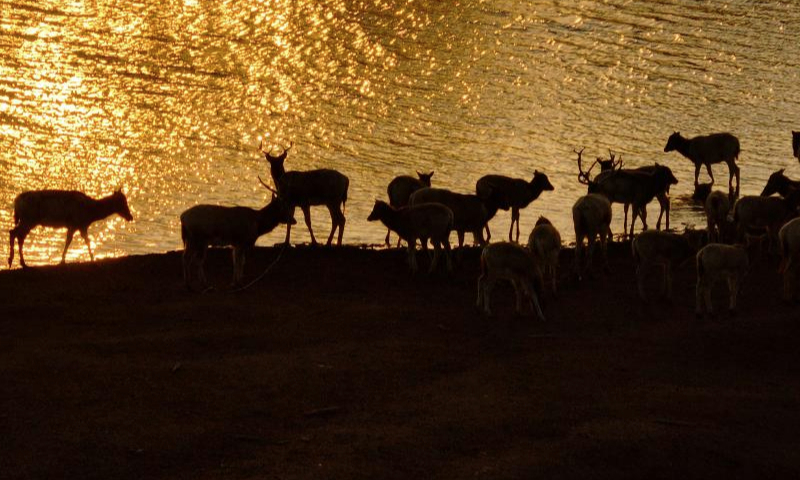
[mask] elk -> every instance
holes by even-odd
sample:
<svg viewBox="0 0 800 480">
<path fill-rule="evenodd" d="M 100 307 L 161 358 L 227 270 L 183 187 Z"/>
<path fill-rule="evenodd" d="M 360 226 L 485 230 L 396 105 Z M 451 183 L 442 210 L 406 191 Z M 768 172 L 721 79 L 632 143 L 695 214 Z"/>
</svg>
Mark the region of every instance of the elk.
<svg viewBox="0 0 800 480">
<path fill-rule="evenodd" d="M 491 315 L 491 293 L 497 281 L 502 279 L 507 280 L 511 283 L 515 291 L 516 299 L 516 312 L 521 315 L 523 298 L 541 321 L 545 320 L 536 291 L 541 290 L 542 280 L 541 270 L 528 250 L 514 243 L 506 242 L 499 242 L 485 246 L 481 254 L 481 274 L 478 280 L 478 293 L 476 306 L 484 311 L 485 315 Z"/>
<path fill-rule="evenodd" d="M 778 231 L 786 221 L 796 216 L 798 203 L 800 199 L 800 190 L 792 192 L 787 198 L 756 196 L 744 196 L 735 203 L 733 217 L 737 227 L 737 241 L 744 241 L 746 232 L 755 229 L 766 229 L 771 252 L 773 246 L 778 244 Z"/>
<path fill-rule="evenodd" d="M 599 193 L 604 195 L 612 202 L 623 203 L 625 207 L 625 217 L 623 225 L 627 236 L 627 205 L 633 205 L 630 235 L 632 236 L 637 215 L 642 218 L 643 228 L 647 230 L 646 215 L 646 205 L 654 198 L 659 195 L 663 195 L 668 208 L 669 201 L 665 194 L 671 185 L 679 183 L 668 167 L 657 164 L 644 170 L 631 170 L 625 169 L 615 170 L 605 175 L 598 175 L 599 180 L 591 180 L 589 174 L 594 165 L 587 171 L 583 171 L 581 163 L 581 151 L 578 155 L 579 182 L 588 186 L 589 193 Z"/>
<path fill-rule="evenodd" d="M 400 238 L 406 241 L 408 245 L 408 261 L 412 273 L 417 272 L 416 251 L 416 239 L 420 240 L 424 251 L 427 247 L 427 241 L 429 237 L 434 247 L 434 255 L 428 273 L 434 272 L 437 264 L 441 249 L 444 248 L 448 272 L 452 270 L 449 237 L 450 233 L 453 228 L 453 213 L 447 206 L 437 203 L 427 203 L 397 208 L 377 199 L 367 221 L 380 221 L 388 228 L 396 232 Z"/>
<path fill-rule="evenodd" d="M 743 245 L 730 245 L 715 243 L 710 243 L 701 249 L 696 256 L 697 280 L 696 291 L 696 315 L 701 318 L 705 309 L 706 314 L 713 315 L 713 311 L 711 295 L 714 284 L 719 280 L 725 279 L 728 285 L 729 293 L 729 313 L 735 314 L 737 297 L 740 284 L 749 269 L 749 260 L 747 251 Z"/>
<path fill-rule="evenodd" d="M 407 206 L 412 193 L 419 189 L 431 186 L 431 178 L 435 172 L 423 173 L 417 171 L 418 179 L 407 175 L 397 176 L 388 184 L 387 191 L 390 205 L 395 208 Z M 385 241 L 386 247 L 390 246 L 390 235 L 391 229 L 387 229 Z M 398 248 L 400 245 L 400 240 L 398 240 Z"/>
<path fill-rule="evenodd" d="M 527 246 L 532 253 L 537 264 L 542 266 L 543 274 L 549 275 L 553 294 L 557 294 L 557 273 L 559 262 L 559 256 L 561 248 L 561 237 L 558 231 L 547 218 L 540 216 L 529 236 Z"/>
<path fill-rule="evenodd" d="M 729 190 L 733 192 L 733 178 L 736 178 L 735 198 L 739 196 L 740 178 L 740 169 L 736 164 L 740 151 L 740 144 L 738 138 L 729 133 L 716 133 L 705 136 L 699 136 L 691 138 L 685 138 L 678 132 L 674 132 L 668 139 L 664 152 L 676 151 L 693 162 L 695 166 L 694 183 L 697 187 L 700 167 L 704 165 L 713 184 L 714 180 L 711 168 L 712 164 L 723 162 L 727 164 L 729 171 Z"/>
<path fill-rule="evenodd" d="M 797 190 L 800 185 L 800 181 L 793 180 L 784 175 L 785 169 L 781 169 L 772 173 L 760 195 L 763 196 L 769 196 L 773 194 L 778 193 L 781 197 L 785 197 L 795 190 Z"/>
<path fill-rule="evenodd" d="M 795 298 L 797 291 L 797 285 L 798 267 L 800 267 L 800 218 L 796 218 L 786 223 L 780 230 L 778 235 L 782 260 L 780 264 L 779 271 L 783 277 L 783 300 L 789 302 Z"/>
<path fill-rule="evenodd" d="M 707 224 L 708 237 L 710 242 L 720 242 L 724 243 L 728 235 L 728 217 L 731 204 L 729 195 L 721 191 L 713 191 L 705 198 L 704 208 Z"/>
<path fill-rule="evenodd" d="M 651 267 L 657 265 L 663 268 L 661 294 L 668 299 L 672 299 L 672 270 L 694 256 L 700 247 L 702 232 L 688 230 L 681 235 L 673 233 L 653 230 L 649 230 L 640 233 L 631 243 L 633 255 L 636 264 L 637 286 L 640 299 L 646 302 L 646 296 L 644 286 L 645 278 Z"/>
<path fill-rule="evenodd" d="M 274 156 L 268 151 L 263 150 L 263 140 L 260 149 L 269 163 L 271 175 L 279 196 L 283 201 L 287 203 L 293 214 L 294 208 L 299 206 L 303 212 L 305 223 L 309 231 L 313 245 L 317 244 L 311 224 L 310 206 L 325 205 L 330 212 L 332 227 L 326 245 L 331 246 L 334 235 L 338 227 L 338 234 L 337 245 L 341 246 L 344 226 L 346 221 L 343 210 L 346 203 L 349 184 L 349 178 L 336 170 L 328 169 L 320 169 L 305 171 L 285 171 L 284 162 L 293 144 L 283 150 L 278 156 Z M 285 242 L 288 246 L 290 242 L 291 223 L 287 227 Z"/>
<path fill-rule="evenodd" d="M 611 203 L 604 195 L 591 193 L 579 198 L 573 206 L 572 211 L 576 241 L 575 256 L 575 269 L 579 279 L 583 278 L 580 265 L 581 257 L 585 257 L 585 264 L 584 271 L 590 271 L 592 259 L 596 239 L 599 235 L 605 268 L 608 268 L 607 245 L 608 239 L 611 235 L 610 223 L 612 218 Z M 588 252 L 584 255 L 583 238 L 587 238 Z"/>
<path fill-rule="evenodd" d="M 26 191 L 18 195 L 14 202 L 14 227 L 10 231 L 10 254 L 7 262 L 10 268 L 14 257 L 14 240 L 18 244 L 21 267 L 26 267 L 23 250 L 24 241 L 31 230 L 37 226 L 67 229 L 66 243 L 62 253 L 61 264 L 65 264 L 65 256 L 76 231 L 80 233 L 86 244 L 91 260 L 94 260 L 88 233 L 89 226 L 96 221 L 118 214 L 127 221 L 133 220 L 125 195 L 119 189 L 109 196 L 98 199 L 94 199 L 79 191 L 51 190 Z"/>
<path fill-rule="evenodd" d="M 487 175 L 480 178 L 476 184 L 476 194 L 485 202 L 493 202 L 499 209 L 506 210 L 511 209 L 511 225 L 509 231 L 509 241 L 519 241 L 519 224 L 520 210 L 526 207 L 540 196 L 543 191 L 553 191 L 554 189 L 546 174 L 535 170 L 533 178 L 530 182 L 520 179 L 499 175 Z M 516 237 L 512 240 L 512 233 L 516 222 Z M 492 237 L 487 227 L 487 241 Z"/>
<path fill-rule="evenodd" d="M 800 160 L 800 132 L 792 131 L 792 144 L 793 156 L 799 160 Z"/>
<path fill-rule="evenodd" d="M 202 204 L 194 206 L 186 210 L 180 215 L 181 227 L 181 235 L 184 246 L 182 259 L 183 275 L 186 288 L 191 290 L 192 268 L 196 264 L 197 276 L 204 289 L 208 286 L 204 270 L 204 264 L 208 246 L 232 246 L 233 266 L 233 274 L 232 285 L 239 286 L 243 276 L 246 253 L 253 248 L 258 238 L 271 231 L 281 223 L 292 224 L 296 223 L 287 204 L 273 195 L 271 202 L 259 210 L 241 206 L 223 206 Z"/>
<path fill-rule="evenodd" d="M 486 244 L 482 232 L 488 222 L 495 214 L 497 209 L 490 204 L 484 203 L 477 195 L 456 193 L 446 189 L 426 187 L 416 191 L 410 196 L 409 204 L 413 206 L 425 203 L 440 203 L 446 206 L 452 211 L 454 219 L 453 228 L 457 233 L 459 247 L 463 247 L 465 232 L 471 232 L 476 242 L 482 246 Z"/>
</svg>

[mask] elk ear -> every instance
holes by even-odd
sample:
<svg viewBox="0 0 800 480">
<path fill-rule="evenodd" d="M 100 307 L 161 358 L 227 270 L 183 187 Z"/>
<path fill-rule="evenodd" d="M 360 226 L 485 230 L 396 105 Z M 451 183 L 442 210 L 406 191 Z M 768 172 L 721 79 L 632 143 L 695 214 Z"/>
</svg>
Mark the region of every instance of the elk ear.
<svg viewBox="0 0 800 480">
<path fill-rule="evenodd" d="M 434 171 L 432 171 L 428 174 L 432 177 L 434 175 Z"/>
<path fill-rule="evenodd" d="M 784 175 L 785 168 L 778 170 L 777 174 L 778 172 L 780 175 Z"/>
<path fill-rule="evenodd" d="M 534 172 L 534 176 L 539 175 L 540 173 L 537 168 L 536 170 L 535 168 Z"/>
</svg>

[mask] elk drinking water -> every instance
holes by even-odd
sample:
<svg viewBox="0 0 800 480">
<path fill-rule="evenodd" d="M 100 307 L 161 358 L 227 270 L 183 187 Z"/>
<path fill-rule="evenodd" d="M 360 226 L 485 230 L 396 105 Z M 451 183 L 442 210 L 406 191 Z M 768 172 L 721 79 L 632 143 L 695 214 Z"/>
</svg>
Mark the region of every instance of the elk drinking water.
<svg viewBox="0 0 800 480">
<path fill-rule="evenodd" d="M 91 260 L 94 259 L 88 235 L 88 227 L 95 222 L 117 213 L 127 221 L 133 220 L 125 195 L 118 189 L 112 195 L 98 199 L 91 198 L 81 192 L 58 190 L 40 190 L 21 193 L 16 198 L 14 204 L 14 227 L 10 231 L 10 254 L 8 260 L 9 268 L 12 264 L 14 256 L 14 240 L 18 243 L 21 266 L 26 267 L 23 250 L 23 245 L 26 237 L 32 229 L 39 225 L 47 227 L 67 229 L 66 242 L 60 262 L 65 264 L 65 257 L 75 232 L 78 231 L 86 243 Z"/>
<path fill-rule="evenodd" d="M 486 203 L 491 202 L 498 208 L 504 210 L 511 209 L 511 225 L 509 231 L 509 241 L 519 241 L 519 211 L 538 198 L 543 191 L 553 191 L 554 189 L 546 174 L 535 170 L 534 175 L 530 182 L 520 179 L 499 175 L 487 175 L 480 178 L 476 184 L 476 194 Z M 516 238 L 512 238 L 512 233 L 516 223 Z M 487 242 L 491 234 L 487 233 Z"/>
<path fill-rule="evenodd" d="M 269 163 L 271 175 L 279 196 L 289 207 L 293 211 L 295 207 L 300 207 L 303 212 L 305 223 L 309 231 L 313 245 L 317 244 L 311 224 L 310 207 L 317 205 L 325 205 L 330 213 L 332 224 L 331 231 L 326 244 L 330 246 L 335 233 L 338 227 L 337 245 L 341 245 L 346 220 L 342 210 L 346 202 L 349 185 L 348 177 L 335 170 L 329 169 L 319 169 L 307 171 L 285 171 L 284 162 L 292 145 L 283 149 L 282 153 L 273 157 L 270 152 L 263 150 L 263 141 L 260 149 Z M 290 243 L 291 224 L 287 224 L 286 245 Z"/>
<path fill-rule="evenodd" d="M 740 170 L 736 163 L 740 150 L 739 139 L 730 133 L 715 133 L 710 135 L 685 138 L 678 132 L 674 132 L 669 138 L 664 150 L 665 152 L 676 151 L 693 162 L 695 166 L 694 183 L 697 187 L 700 167 L 704 165 L 713 184 L 714 180 L 711 164 L 726 162 L 729 170 L 729 191 L 735 191 L 735 197 L 739 197 L 740 177 Z M 736 177 L 736 189 L 733 189 L 733 177 Z"/>
</svg>

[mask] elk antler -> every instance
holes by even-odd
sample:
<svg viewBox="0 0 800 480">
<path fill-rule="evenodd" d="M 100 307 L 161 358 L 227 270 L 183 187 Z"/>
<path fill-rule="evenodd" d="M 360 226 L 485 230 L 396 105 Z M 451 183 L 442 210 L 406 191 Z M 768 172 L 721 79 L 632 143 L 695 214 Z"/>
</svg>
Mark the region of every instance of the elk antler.
<svg viewBox="0 0 800 480">
<path fill-rule="evenodd" d="M 573 152 L 577 154 L 577 159 L 578 167 L 579 171 L 578 178 L 579 183 L 587 185 L 590 183 L 589 174 L 592 169 L 596 163 L 592 165 L 588 171 L 584 172 L 582 168 L 582 153 L 585 149 L 585 146 L 579 151 L 573 148 Z"/>
<path fill-rule="evenodd" d="M 259 150 L 267 156 L 272 158 L 271 151 L 273 150 L 271 147 L 269 151 L 264 150 L 263 145 L 263 138 L 260 143 Z M 293 146 L 293 142 L 291 141 L 290 140 L 290 145 L 287 147 L 280 146 L 283 150 L 284 151 L 280 154 L 275 157 L 279 157 L 287 153 Z"/>
<path fill-rule="evenodd" d="M 274 194 L 274 195 L 279 196 L 277 190 L 271 187 L 262 180 L 260 176 L 258 176 L 258 178 L 261 184 L 268 190 Z"/>
</svg>

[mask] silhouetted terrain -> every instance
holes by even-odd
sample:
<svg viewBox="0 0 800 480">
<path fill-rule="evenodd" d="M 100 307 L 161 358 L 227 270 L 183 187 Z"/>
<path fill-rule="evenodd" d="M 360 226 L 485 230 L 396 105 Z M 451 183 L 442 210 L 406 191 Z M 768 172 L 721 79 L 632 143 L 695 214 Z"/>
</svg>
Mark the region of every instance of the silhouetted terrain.
<svg viewBox="0 0 800 480">
<path fill-rule="evenodd" d="M 578 284 L 564 280 L 558 299 L 545 295 L 545 324 L 513 313 L 513 290 L 503 285 L 492 298 L 496 316 L 487 319 L 474 310 L 479 249 L 468 250 L 454 275 L 408 275 L 404 250 L 376 251 L 351 247 L 288 249 L 266 277 L 245 292 L 188 293 L 180 277 L 180 251 L 81 264 L 0 272 L 0 439 L 0 478 L 195 479 L 236 478 L 796 478 L 800 472 L 797 433 L 800 429 L 800 330 L 797 307 L 782 305 L 775 259 L 759 262 L 745 281 L 738 316 L 699 321 L 694 318 L 694 265 L 676 271 L 674 304 L 658 301 L 646 309 L 637 298 L 629 244 L 616 244 L 612 250 L 612 273 Z M 232 272 L 229 250 L 209 252 L 209 279 L 226 286 Z M 279 249 L 261 248 L 247 262 L 246 279 L 255 278 L 276 256 Z M 570 267 L 572 251 L 564 251 L 562 273 Z M 726 293 L 720 284 L 715 306 L 723 307 Z"/>
</svg>

